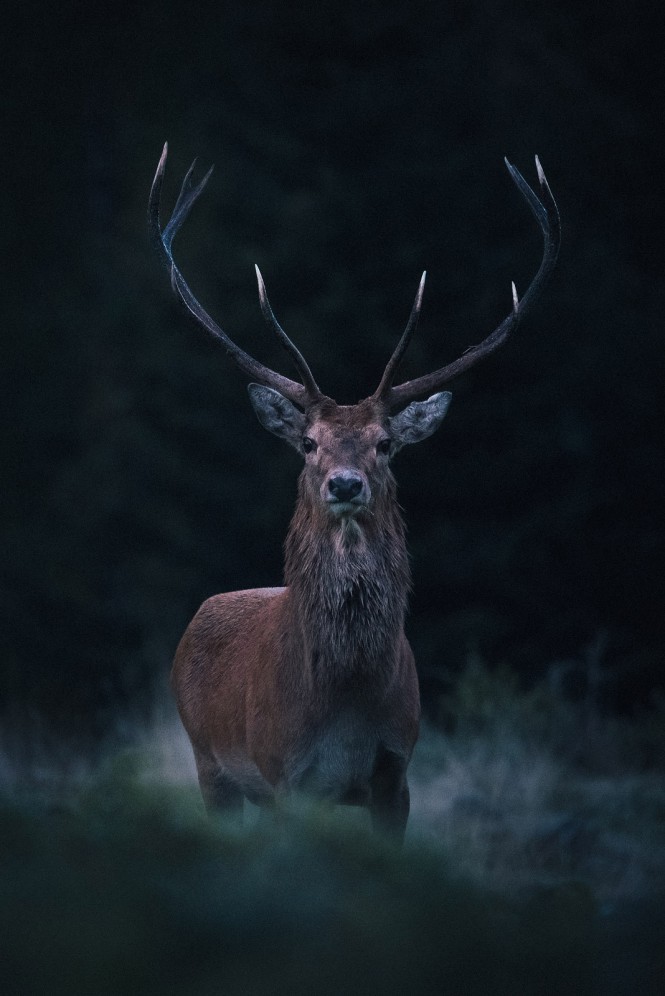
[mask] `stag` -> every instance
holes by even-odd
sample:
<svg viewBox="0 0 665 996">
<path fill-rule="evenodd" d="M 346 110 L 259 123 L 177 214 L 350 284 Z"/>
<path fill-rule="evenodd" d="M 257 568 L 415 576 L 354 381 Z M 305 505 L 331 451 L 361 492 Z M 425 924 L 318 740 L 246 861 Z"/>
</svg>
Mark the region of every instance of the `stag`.
<svg viewBox="0 0 665 996">
<path fill-rule="evenodd" d="M 394 375 L 418 323 L 425 278 L 423 273 L 406 328 L 373 394 L 354 405 L 339 405 L 320 390 L 307 362 L 274 317 L 259 268 L 255 267 L 262 315 L 290 356 L 300 379 L 292 380 L 261 364 L 233 342 L 197 301 L 173 259 L 172 240 L 206 185 L 212 170 L 196 185 L 192 183 L 193 163 L 186 175 L 170 221 L 161 229 L 160 203 L 167 153 L 165 144 L 151 190 L 148 213 L 152 239 L 170 273 L 173 290 L 197 323 L 218 339 L 249 379 L 249 398 L 262 425 L 294 447 L 304 460 L 295 510 L 285 543 L 284 587 L 244 590 L 215 595 L 204 602 L 183 635 L 173 663 L 172 684 L 179 712 L 193 748 L 202 795 L 208 810 L 241 813 L 244 798 L 260 806 L 270 806 L 279 795 L 301 790 L 325 801 L 368 807 L 374 828 L 385 829 L 401 841 L 409 813 L 407 769 L 418 734 L 420 705 L 417 674 L 404 623 L 410 577 L 405 538 L 390 461 L 402 447 L 428 438 L 443 421 L 452 395 L 441 387 L 491 354 L 505 342 L 542 289 L 555 264 L 561 237 L 557 207 L 537 157 L 540 199 L 507 159 L 507 169 L 543 231 L 544 249 L 541 265 L 521 301 L 512 284 L 512 311 L 490 335 L 453 362 L 435 371 L 396 385 Z"/>
</svg>

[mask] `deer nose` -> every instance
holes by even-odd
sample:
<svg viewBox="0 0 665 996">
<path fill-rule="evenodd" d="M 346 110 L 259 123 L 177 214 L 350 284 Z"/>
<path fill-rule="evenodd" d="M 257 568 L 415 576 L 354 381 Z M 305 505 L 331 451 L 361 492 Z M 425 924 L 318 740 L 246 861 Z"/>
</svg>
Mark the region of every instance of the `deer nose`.
<svg viewBox="0 0 665 996">
<path fill-rule="evenodd" d="M 350 472 L 340 473 L 331 478 L 328 483 L 328 489 L 333 500 L 341 502 L 349 502 L 362 492 L 363 486 L 363 480 L 357 475 Z"/>
</svg>

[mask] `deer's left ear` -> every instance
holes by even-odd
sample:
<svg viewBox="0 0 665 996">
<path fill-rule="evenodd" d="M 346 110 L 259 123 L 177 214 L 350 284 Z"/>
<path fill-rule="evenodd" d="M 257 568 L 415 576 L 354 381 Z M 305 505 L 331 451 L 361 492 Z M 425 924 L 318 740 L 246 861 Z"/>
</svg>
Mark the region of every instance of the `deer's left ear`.
<svg viewBox="0 0 665 996">
<path fill-rule="evenodd" d="M 286 398 L 275 390 L 252 382 L 248 387 L 251 403 L 260 422 L 267 430 L 283 438 L 300 451 L 302 438 L 306 423 L 305 416 Z"/>
<path fill-rule="evenodd" d="M 428 437 L 438 428 L 446 414 L 452 397 L 451 392 L 442 392 L 435 394 L 425 401 L 414 402 L 401 412 L 390 419 L 390 431 L 395 451 L 405 445 L 418 442 Z"/>
</svg>

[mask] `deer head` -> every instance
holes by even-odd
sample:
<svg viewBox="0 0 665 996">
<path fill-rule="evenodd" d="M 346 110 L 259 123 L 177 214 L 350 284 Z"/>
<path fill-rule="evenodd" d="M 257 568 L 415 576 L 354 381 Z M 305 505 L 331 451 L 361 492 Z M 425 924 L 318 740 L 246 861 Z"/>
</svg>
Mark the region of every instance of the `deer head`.
<svg viewBox="0 0 665 996">
<path fill-rule="evenodd" d="M 165 144 L 152 186 L 149 205 L 149 223 L 153 241 L 170 273 L 173 290 L 198 324 L 220 340 L 241 370 L 254 381 L 249 386 L 250 399 L 261 424 L 296 448 L 305 459 L 304 484 L 309 500 L 335 519 L 363 516 L 390 485 L 389 460 L 402 446 L 423 440 L 437 429 L 446 414 L 452 395 L 440 388 L 502 346 L 544 286 L 556 262 L 560 243 L 559 212 L 537 156 L 536 162 L 541 198 L 536 195 L 517 169 L 505 160 L 508 171 L 538 222 L 543 234 L 544 245 L 541 265 L 521 300 L 512 284 L 512 311 L 483 342 L 466 350 L 460 358 L 433 372 L 394 386 L 395 372 L 417 327 L 426 277 L 423 273 L 406 328 L 373 394 L 356 405 L 342 406 L 321 392 L 307 363 L 274 316 L 260 271 L 256 266 L 261 314 L 289 354 L 300 378 L 295 382 L 260 363 L 235 344 L 199 304 L 179 271 L 172 254 L 172 240 L 211 176 L 212 168 L 195 187 L 192 183 L 193 163 L 186 175 L 171 218 L 163 230 L 160 225 L 159 210 L 167 153 Z"/>
</svg>

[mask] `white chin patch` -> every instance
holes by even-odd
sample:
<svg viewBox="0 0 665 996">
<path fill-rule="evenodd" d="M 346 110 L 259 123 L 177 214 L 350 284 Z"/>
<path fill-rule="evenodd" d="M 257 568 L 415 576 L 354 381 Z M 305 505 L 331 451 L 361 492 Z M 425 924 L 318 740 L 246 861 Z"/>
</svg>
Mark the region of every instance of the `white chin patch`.
<svg viewBox="0 0 665 996">
<path fill-rule="evenodd" d="M 333 515 L 339 519 L 352 519 L 362 511 L 366 506 L 357 503 L 349 502 L 331 502 L 328 507 Z"/>
</svg>

